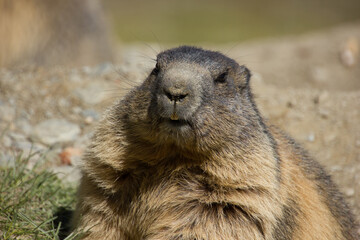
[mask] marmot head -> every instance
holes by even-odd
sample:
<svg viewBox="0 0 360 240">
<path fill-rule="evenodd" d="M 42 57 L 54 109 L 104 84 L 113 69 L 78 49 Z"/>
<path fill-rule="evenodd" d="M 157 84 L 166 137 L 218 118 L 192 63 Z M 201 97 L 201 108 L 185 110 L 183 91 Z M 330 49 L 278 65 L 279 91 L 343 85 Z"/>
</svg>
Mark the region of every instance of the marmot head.
<svg viewBox="0 0 360 240">
<path fill-rule="evenodd" d="M 253 127 L 259 122 L 253 118 L 258 118 L 257 110 L 253 103 L 249 86 L 250 73 L 248 69 L 238 64 L 233 60 L 220 53 L 187 46 L 183 46 L 158 53 L 156 66 L 142 85 L 130 93 L 123 104 L 124 121 L 126 125 L 126 129 L 129 136 L 151 142 L 158 146 L 169 145 L 182 149 L 201 151 L 213 150 L 234 143 L 238 143 L 242 138 L 246 139 L 249 135 L 254 134 Z"/>
</svg>

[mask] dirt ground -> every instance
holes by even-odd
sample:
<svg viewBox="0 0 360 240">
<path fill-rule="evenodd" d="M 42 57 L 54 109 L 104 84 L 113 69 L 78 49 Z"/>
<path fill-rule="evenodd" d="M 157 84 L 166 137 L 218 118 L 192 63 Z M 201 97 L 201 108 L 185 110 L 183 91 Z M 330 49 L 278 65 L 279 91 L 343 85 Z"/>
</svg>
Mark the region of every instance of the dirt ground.
<svg viewBox="0 0 360 240">
<path fill-rule="evenodd" d="M 234 58 L 241 64 L 245 64 L 253 73 L 252 86 L 260 109 L 264 116 L 287 132 L 307 149 L 311 156 L 321 162 L 332 175 L 354 210 L 356 216 L 360 220 L 360 65 L 356 44 L 360 45 L 360 23 L 354 23 L 322 31 L 304 35 L 270 39 L 247 43 L 216 46 L 204 45 L 203 47 L 218 50 Z M 81 132 L 77 139 L 51 146 L 55 152 L 54 157 L 66 147 L 85 148 L 89 136 L 101 114 L 109 104 L 143 79 L 150 70 L 154 62 L 150 59 L 155 57 L 156 52 L 171 46 L 148 46 L 144 44 L 119 46 L 116 63 L 105 63 L 97 66 L 72 69 L 58 67 L 50 69 L 38 67 L 31 67 L 19 69 L 0 69 L 0 116 L 0 126 L 5 140 L 0 142 L 0 150 L 4 152 L 22 148 L 22 144 L 15 144 L 22 140 L 45 147 L 49 147 L 35 136 L 32 129 L 43 120 L 51 118 L 65 119 L 80 126 Z M 340 56 L 349 44 L 356 61 L 349 67 Z M 56 157 L 53 164 L 59 166 L 63 163 Z"/>
</svg>

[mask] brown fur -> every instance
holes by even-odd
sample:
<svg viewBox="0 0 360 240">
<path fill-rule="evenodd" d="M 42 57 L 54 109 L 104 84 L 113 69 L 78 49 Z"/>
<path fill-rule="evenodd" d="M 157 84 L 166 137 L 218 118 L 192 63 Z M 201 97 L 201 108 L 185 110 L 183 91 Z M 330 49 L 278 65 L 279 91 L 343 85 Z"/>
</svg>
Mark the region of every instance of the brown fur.
<svg viewBox="0 0 360 240">
<path fill-rule="evenodd" d="M 96 132 L 83 163 L 83 176 L 80 188 L 77 210 L 73 220 L 74 228 L 88 232 L 84 239 L 195 239 L 199 240 L 212 239 L 295 239 L 299 240 L 310 239 L 357 239 L 354 221 L 346 204 L 329 177 L 319 165 L 308 157 L 298 145 L 275 128 L 264 123 L 253 101 L 249 85 L 250 71 L 221 54 L 190 47 L 181 47 L 158 54 L 157 66 L 143 84 L 132 91 L 122 100 L 107 111 Z M 178 101 L 177 115 L 183 122 L 173 122 L 169 120 L 174 101 Z"/>
<path fill-rule="evenodd" d="M 0 66 L 14 66 L 28 64 L 52 65 L 59 64 L 72 65 L 76 64 L 80 65 L 97 63 L 102 61 L 111 60 L 108 35 L 98 0 L 0 0 Z"/>
</svg>

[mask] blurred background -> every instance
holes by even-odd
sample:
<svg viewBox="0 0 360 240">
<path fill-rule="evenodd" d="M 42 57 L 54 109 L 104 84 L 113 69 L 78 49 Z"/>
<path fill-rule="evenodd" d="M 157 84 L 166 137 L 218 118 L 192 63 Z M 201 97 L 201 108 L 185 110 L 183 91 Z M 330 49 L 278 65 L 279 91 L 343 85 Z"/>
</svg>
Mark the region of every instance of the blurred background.
<svg viewBox="0 0 360 240">
<path fill-rule="evenodd" d="M 263 0 L 252 1 L 248 0 L 226 0 L 222 1 L 214 0 L 183 1 L 165 0 L 142 1 L 138 0 L 127 1 L 105 0 L 57 0 L 53 1 L 45 0 L 0 0 L 0 65 L 9 66 L 26 63 L 34 63 L 42 65 L 51 65 L 57 63 L 72 65 L 92 64 L 114 59 L 114 46 L 136 42 L 141 43 L 156 43 L 165 46 L 171 44 L 235 44 L 256 39 L 300 34 L 360 20 L 360 1 L 356 0 L 275 0 L 271 1 Z"/>
<path fill-rule="evenodd" d="M 199 0 L 195 1 L 187 0 L 178 1 L 170 0 L 141 1 L 141 0 L 126 1 L 104 0 L 105 10 L 117 39 L 123 42 L 132 42 L 137 41 L 184 44 L 207 43 L 218 43 L 239 42 L 247 40 L 302 33 L 332 26 L 346 22 L 360 20 L 360 1 L 356 0 L 275 0 L 271 1 L 263 0 L 252 1 L 248 0 Z"/>
<path fill-rule="evenodd" d="M 360 43 L 360 0 L 354 0 L 191 0 L 154 0 L 150 1 L 130 0 L 0 0 L 0 167 L 14 162 L 14 154 L 19 152 L 26 156 L 35 151 L 46 152 L 48 169 L 64 174 L 62 180 L 77 184 L 80 174 L 76 167 L 104 110 L 115 101 L 144 80 L 154 66 L 155 55 L 165 49 L 185 44 L 190 44 L 222 52 L 248 67 L 252 73 L 251 85 L 262 114 L 297 140 L 330 172 L 360 219 L 360 65 L 359 61 Z M 38 158 L 32 156 L 29 166 L 34 165 Z"/>
</svg>

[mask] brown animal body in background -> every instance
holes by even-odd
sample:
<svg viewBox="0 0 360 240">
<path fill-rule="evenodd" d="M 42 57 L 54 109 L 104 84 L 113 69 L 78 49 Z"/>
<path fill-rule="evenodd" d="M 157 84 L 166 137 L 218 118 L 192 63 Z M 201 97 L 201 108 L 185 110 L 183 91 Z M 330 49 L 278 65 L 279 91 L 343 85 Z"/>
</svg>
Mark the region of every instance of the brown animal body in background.
<svg viewBox="0 0 360 240">
<path fill-rule="evenodd" d="M 83 176 L 79 192 L 79 201 L 73 221 L 74 228 L 87 231 L 85 239 L 171 239 L 175 240 L 186 239 L 206 240 L 211 239 L 264 239 L 268 240 L 283 239 L 327 239 L 358 239 L 353 218 L 341 195 L 325 171 L 302 150 L 295 142 L 278 130 L 265 122 L 259 113 L 253 99 L 249 84 L 250 72 L 243 66 L 238 65 L 235 61 L 219 53 L 192 47 L 183 46 L 165 51 L 158 55 L 156 66 L 147 79 L 106 112 L 104 119 L 100 123 L 85 157 L 82 168 Z"/>
<path fill-rule="evenodd" d="M 21 66 L 30 64 L 51 66 L 54 65 L 81 65 L 94 64 L 105 61 L 111 60 L 111 53 L 110 42 L 101 6 L 99 0 L 0 0 L 0 66 L 5 67 Z"/>
</svg>

